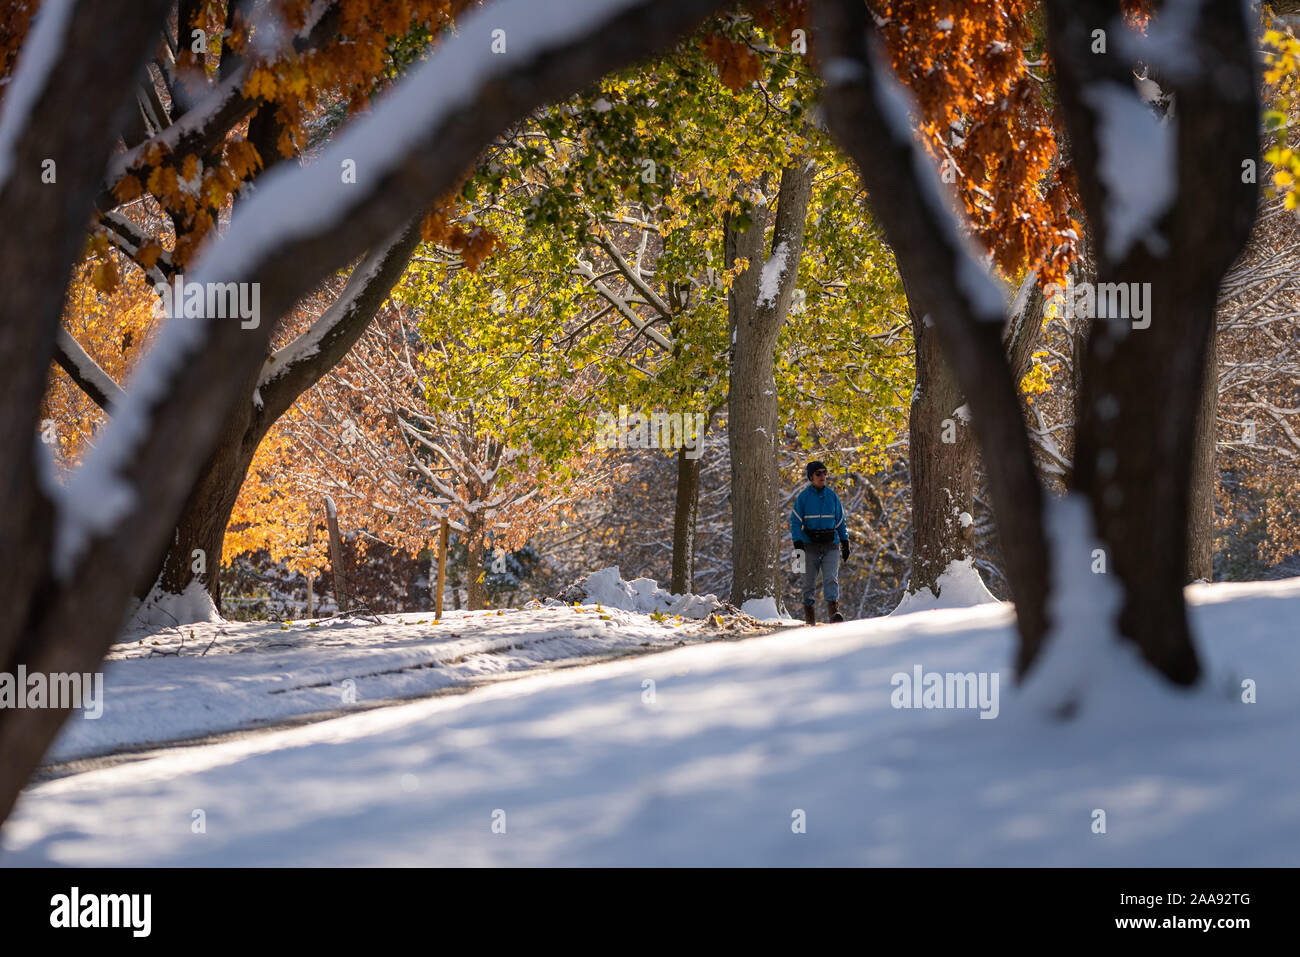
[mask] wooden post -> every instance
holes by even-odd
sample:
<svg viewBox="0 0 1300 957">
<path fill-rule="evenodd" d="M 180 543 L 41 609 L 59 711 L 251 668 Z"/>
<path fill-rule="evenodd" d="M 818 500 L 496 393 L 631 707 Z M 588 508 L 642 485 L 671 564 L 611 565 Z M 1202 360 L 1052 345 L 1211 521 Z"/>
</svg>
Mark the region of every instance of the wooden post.
<svg viewBox="0 0 1300 957">
<path fill-rule="evenodd" d="M 314 592 L 313 589 L 313 576 L 311 568 L 309 566 L 305 573 L 307 588 L 307 611 L 306 616 L 309 620 L 313 618 Z M 314 528 L 314 522 L 309 521 L 307 528 L 307 543 L 309 551 L 312 540 Z"/>
<path fill-rule="evenodd" d="M 449 535 L 448 519 L 444 513 L 440 523 L 439 545 L 437 558 L 438 562 L 435 604 L 435 620 L 440 619 L 442 614 L 446 571 L 446 559 Z"/>
<path fill-rule="evenodd" d="M 348 604 L 346 579 L 344 571 L 342 544 L 338 524 L 336 506 L 331 497 L 325 495 L 325 501 L 332 559 L 334 570 L 335 594 L 338 605 L 338 613 L 342 614 L 346 609 Z"/>
</svg>

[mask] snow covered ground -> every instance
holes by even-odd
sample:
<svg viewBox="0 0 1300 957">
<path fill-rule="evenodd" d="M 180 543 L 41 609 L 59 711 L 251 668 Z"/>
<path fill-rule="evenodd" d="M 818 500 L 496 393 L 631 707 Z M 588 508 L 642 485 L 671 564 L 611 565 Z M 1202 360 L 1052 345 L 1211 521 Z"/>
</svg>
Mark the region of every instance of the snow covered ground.
<svg viewBox="0 0 1300 957">
<path fill-rule="evenodd" d="M 582 607 L 555 605 L 531 611 L 447 612 L 439 623 L 430 612 L 308 622 L 210 622 L 130 634 L 111 651 L 105 673 L 103 715 L 95 720 L 73 714 L 46 759 L 60 761 L 259 726 L 278 720 L 433 693 L 564 661 L 634 653 L 724 637 L 737 631 L 720 629 L 712 623 L 669 615 L 658 618 L 594 604 Z"/>
<path fill-rule="evenodd" d="M 467 692 L 354 714 L 53 780 L 29 788 L 2 836 L 0 863 L 99 865 L 675 865 L 1296 865 L 1300 851 L 1300 579 L 1284 582 L 1194 587 L 1189 592 L 1208 678 L 1195 692 L 1173 690 L 1122 651 L 1100 655 L 1073 721 L 1050 720 L 1012 685 L 1012 619 L 1008 605 L 990 604 L 794 630 L 738 642 L 718 642 L 520 678 Z M 898 708 L 917 673 L 982 673 L 981 690 L 999 689 L 996 708 Z M 523 634 L 548 628 L 553 611 L 500 616 Z"/>
</svg>

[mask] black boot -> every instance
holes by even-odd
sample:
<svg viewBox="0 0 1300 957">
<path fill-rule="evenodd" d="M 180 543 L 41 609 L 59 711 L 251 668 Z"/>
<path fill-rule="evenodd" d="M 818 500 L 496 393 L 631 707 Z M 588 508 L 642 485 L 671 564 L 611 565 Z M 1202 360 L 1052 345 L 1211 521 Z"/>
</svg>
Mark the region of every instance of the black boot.
<svg viewBox="0 0 1300 957">
<path fill-rule="evenodd" d="M 815 611 L 815 606 L 811 604 L 804 605 L 805 620 L 806 624 L 811 626 L 816 624 Z"/>
<path fill-rule="evenodd" d="M 838 610 L 838 602 L 834 601 L 828 601 L 827 604 L 830 622 L 834 623 L 844 621 L 843 615 Z"/>
</svg>

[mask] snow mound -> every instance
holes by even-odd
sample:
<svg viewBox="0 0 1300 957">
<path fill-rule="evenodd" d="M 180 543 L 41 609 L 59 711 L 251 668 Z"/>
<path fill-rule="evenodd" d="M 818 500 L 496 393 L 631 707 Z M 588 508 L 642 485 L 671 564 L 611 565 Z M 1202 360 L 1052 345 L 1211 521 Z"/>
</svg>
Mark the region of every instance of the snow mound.
<svg viewBox="0 0 1300 957">
<path fill-rule="evenodd" d="M 740 606 L 743 613 L 762 620 L 771 620 L 784 621 L 788 616 L 782 614 L 778 611 L 775 598 L 771 597 L 749 599 Z"/>
<path fill-rule="evenodd" d="M 207 590 L 197 580 L 192 580 L 181 594 L 165 592 L 156 584 L 144 601 L 136 605 L 128 617 L 127 630 L 158 628 L 186 624 L 218 622 L 222 619 Z"/>
<path fill-rule="evenodd" d="M 969 607 L 999 601 L 987 589 L 974 565 L 973 558 L 969 558 L 951 561 L 936 582 L 938 594 L 934 594 L 928 587 L 906 594 L 890 615 L 899 615 L 931 610 Z"/>
<path fill-rule="evenodd" d="M 714 595 L 674 594 L 659 586 L 658 582 L 649 578 L 639 578 L 629 581 L 621 579 L 619 566 L 610 566 L 578 580 L 559 593 L 558 599 L 567 604 L 597 604 L 607 607 L 644 614 L 656 613 L 678 615 L 684 618 L 703 619 L 712 614 L 733 615 L 739 610 Z"/>
</svg>

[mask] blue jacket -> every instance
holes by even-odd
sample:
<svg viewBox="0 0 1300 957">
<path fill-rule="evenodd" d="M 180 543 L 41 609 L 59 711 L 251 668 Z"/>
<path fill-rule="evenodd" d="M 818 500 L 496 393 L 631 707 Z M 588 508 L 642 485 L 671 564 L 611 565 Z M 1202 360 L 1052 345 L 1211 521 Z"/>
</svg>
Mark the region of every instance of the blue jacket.
<svg viewBox="0 0 1300 957">
<path fill-rule="evenodd" d="M 844 511 L 836 493 L 828 486 L 820 490 L 810 484 L 797 495 L 790 519 L 791 536 L 793 541 L 811 544 L 811 539 L 805 533 L 805 529 L 834 529 L 836 542 L 848 542 L 848 537 Z"/>
</svg>

